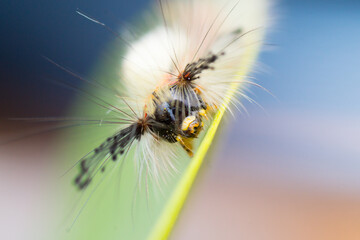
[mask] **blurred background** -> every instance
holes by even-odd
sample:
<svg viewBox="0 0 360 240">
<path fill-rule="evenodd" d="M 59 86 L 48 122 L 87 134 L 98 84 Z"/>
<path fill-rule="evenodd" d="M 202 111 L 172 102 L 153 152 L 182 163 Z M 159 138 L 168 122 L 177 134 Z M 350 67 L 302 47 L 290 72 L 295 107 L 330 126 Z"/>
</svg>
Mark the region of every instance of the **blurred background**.
<svg viewBox="0 0 360 240">
<path fill-rule="evenodd" d="M 250 115 L 238 114 L 235 118 L 227 116 L 209 157 L 176 226 L 172 239 L 327 239 L 360 239 L 360 93 L 360 74 L 358 66 L 360 53 L 360 1 L 283 0 L 277 2 L 274 13 L 277 23 L 266 42 L 277 46 L 261 54 L 259 70 L 254 75 L 259 83 L 273 93 L 278 99 L 272 97 L 263 90 L 253 88 L 253 97 L 265 110 L 251 104 L 245 104 Z M 75 93 L 43 80 L 50 76 L 62 79 L 71 78 L 41 57 L 46 56 L 87 77 L 106 58 L 105 51 L 115 37 L 76 14 L 75 9 L 79 8 L 116 28 L 118 22 L 133 20 L 138 12 L 149 7 L 149 0 L 121 1 L 45 1 L 5 0 L 0 3 L 0 118 L 0 140 L 4 141 L 19 133 L 32 127 L 27 123 L 6 120 L 13 117 L 61 116 L 68 112 L 75 97 Z M 56 194 L 48 196 L 53 189 L 48 180 L 53 171 L 54 164 L 49 160 L 56 149 L 56 133 L 29 139 L 0 148 L 0 239 L 40 239 L 35 235 L 30 237 L 29 232 L 46 231 L 48 214 L 54 211 L 47 198 L 55 198 Z"/>
</svg>

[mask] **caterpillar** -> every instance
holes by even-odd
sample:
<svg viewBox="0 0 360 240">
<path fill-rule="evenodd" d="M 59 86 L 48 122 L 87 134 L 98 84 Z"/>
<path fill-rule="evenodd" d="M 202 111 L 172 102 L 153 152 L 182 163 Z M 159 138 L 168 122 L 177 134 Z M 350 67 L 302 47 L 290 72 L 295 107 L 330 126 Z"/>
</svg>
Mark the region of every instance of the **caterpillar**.
<svg viewBox="0 0 360 240">
<path fill-rule="evenodd" d="M 245 65 L 249 65 L 247 55 L 249 50 L 261 48 L 263 36 L 268 25 L 268 2 L 263 0 L 250 1 L 242 0 L 219 1 L 215 0 L 158 0 L 154 8 L 151 21 L 155 22 L 154 26 L 139 38 L 131 42 L 124 41 L 127 46 L 123 60 L 119 65 L 119 77 L 123 84 L 116 91 L 121 92 L 116 96 L 128 108 L 122 109 L 112 104 L 111 109 L 122 115 L 117 121 L 122 121 L 121 128 L 80 161 L 80 169 L 75 179 L 76 186 L 80 189 L 85 189 L 90 183 L 95 174 L 100 171 L 105 171 L 105 166 L 127 152 L 132 147 L 136 148 L 136 161 L 141 173 L 145 171 L 146 175 L 158 180 L 165 171 L 176 170 L 173 163 L 180 151 L 185 151 L 191 158 L 196 150 L 193 145 L 201 132 L 205 131 L 217 109 L 223 105 L 226 100 L 228 92 L 236 87 L 237 96 L 250 100 L 244 92 L 247 84 L 258 85 L 246 79 L 239 81 L 239 70 Z M 104 23 L 78 10 L 80 15 L 112 31 Z M 241 103 L 233 96 L 230 101 L 236 106 Z"/>
</svg>

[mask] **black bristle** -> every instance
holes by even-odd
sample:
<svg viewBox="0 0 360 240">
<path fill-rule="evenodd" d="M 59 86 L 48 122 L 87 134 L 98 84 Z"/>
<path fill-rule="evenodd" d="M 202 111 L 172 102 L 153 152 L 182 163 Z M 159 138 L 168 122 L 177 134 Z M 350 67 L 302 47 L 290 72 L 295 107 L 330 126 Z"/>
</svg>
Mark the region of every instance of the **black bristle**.
<svg viewBox="0 0 360 240">
<path fill-rule="evenodd" d="M 91 179 L 89 178 L 87 179 L 82 183 L 78 185 L 81 190 L 88 186 L 91 181 Z"/>
<path fill-rule="evenodd" d="M 101 145 L 94 149 L 92 155 L 87 156 L 86 159 L 82 159 L 80 163 L 81 168 L 79 173 L 74 180 L 75 184 L 80 191 L 85 188 L 90 184 L 91 180 L 89 173 L 90 170 L 97 169 L 107 155 L 110 154 L 113 161 L 117 160 L 119 154 L 123 154 L 124 152 L 136 138 L 138 141 L 143 133 L 144 135 L 143 124 L 135 123 L 123 129 L 115 135 L 107 138 Z M 103 172 L 105 171 L 105 167 L 100 167 L 100 171 Z"/>
<path fill-rule="evenodd" d="M 86 168 L 86 163 L 85 159 L 81 161 L 81 166 L 82 172 L 87 172 L 88 170 L 87 166 Z"/>
<path fill-rule="evenodd" d="M 79 184 L 81 180 L 81 176 L 83 175 L 80 175 L 76 177 L 75 180 L 75 184 Z"/>
</svg>

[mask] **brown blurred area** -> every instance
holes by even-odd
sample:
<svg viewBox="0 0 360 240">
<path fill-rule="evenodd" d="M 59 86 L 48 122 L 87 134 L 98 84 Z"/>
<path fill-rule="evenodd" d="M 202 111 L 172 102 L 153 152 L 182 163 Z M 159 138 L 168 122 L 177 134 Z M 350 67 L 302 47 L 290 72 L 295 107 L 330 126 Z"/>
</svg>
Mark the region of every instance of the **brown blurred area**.
<svg viewBox="0 0 360 240">
<path fill-rule="evenodd" d="M 263 179 L 254 179 L 243 172 L 239 173 L 229 169 L 205 176 L 195 189 L 182 214 L 171 239 L 215 239 L 282 240 L 292 239 L 297 240 L 355 240 L 360 239 L 360 195 L 354 196 L 350 194 L 340 194 L 336 192 L 317 191 L 295 186 L 284 186 L 280 183 Z"/>
</svg>

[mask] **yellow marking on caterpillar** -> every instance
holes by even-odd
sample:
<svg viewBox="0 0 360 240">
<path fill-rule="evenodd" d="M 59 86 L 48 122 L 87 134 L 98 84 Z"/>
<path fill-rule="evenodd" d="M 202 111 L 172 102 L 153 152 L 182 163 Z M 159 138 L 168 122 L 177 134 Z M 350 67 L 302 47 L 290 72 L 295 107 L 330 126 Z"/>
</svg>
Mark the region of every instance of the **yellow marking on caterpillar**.
<svg viewBox="0 0 360 240">
<path fill-rule="evenodd" d="M 182 124 L 182 131 L 187 131 L 189 128 L 192 122 L 193 122 L 197 119 L 196 118 L 195 116 L 189 116 L 185 118 Z"/>
<path fill-rule="evenodd" d="M 203 109 L 199 111 L 199 115 L 206 118 L 207 121 L 208 119 L 208 118 L 206 114 L 206 110 Z"/>
<path fill-rule="evenodd" d="M 199 123 L 197 122 L 195 123 L 191 123 L 190 126 L 190 132 L 193 134 L 195 132 L 195 128 L 199 126 Z"/>
</svg>

